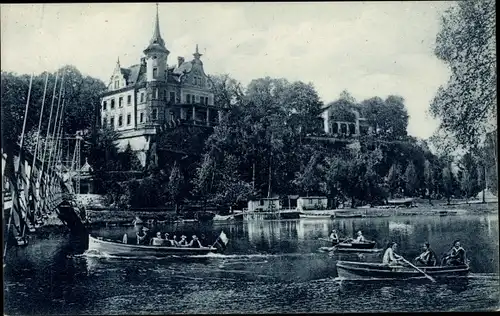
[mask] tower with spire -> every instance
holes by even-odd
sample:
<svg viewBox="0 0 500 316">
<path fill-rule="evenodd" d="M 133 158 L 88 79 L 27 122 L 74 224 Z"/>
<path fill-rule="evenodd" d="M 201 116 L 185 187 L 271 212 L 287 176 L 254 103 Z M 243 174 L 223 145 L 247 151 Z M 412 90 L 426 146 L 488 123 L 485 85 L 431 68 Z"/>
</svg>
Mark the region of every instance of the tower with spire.
<svg viewBox="0 0 500 316">
<path fill-rule="evenodd" d="M 140 63 L 131 66 L 127 68 L 122 67 L 118 58 L 106 92 L 101 95 L 101 121 L 102 127 L 112 128 L 119 133 L 118 144 L 123 151 L 129 143 L 131 148 L 138 153 L 139 158 L 144 166 L 146 153 L 155 141 L 156 135 L 162 130 L 170 128 L 180 128 L 187 125 L 204 127 L 209 133 L 212 127 L 218 123 L 221 112 L 214 104 L 214 98 L 211 79 L 205 74 L 198 44 L 196 44 L 192 60 L 187 61 L 182 57 L 178 57 L 177 63 L 170 66 L 167 63 L 170 52 L 161 34 L 158 4 L 156 4 L 156 16 L 154 22 L 153 34 L 147 46 L 143 51 L 144 56 L 140 59 Z"/>
</svg>

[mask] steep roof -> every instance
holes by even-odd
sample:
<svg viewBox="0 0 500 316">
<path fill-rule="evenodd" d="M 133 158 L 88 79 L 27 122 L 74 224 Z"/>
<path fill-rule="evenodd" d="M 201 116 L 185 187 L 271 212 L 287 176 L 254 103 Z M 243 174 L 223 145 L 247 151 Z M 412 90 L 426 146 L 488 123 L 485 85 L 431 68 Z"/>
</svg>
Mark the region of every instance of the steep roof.
<svg viewBox="0 0 500 316">
<path fill-rule="evenodd" d="M 192 62 L 190 61 L 182 63 L 179 67 L 178 67 L 174 69 L 173 73 L 175 74 L 182 75 L 182 74 L 190 72 L 193 66 Z"/>
</svg>

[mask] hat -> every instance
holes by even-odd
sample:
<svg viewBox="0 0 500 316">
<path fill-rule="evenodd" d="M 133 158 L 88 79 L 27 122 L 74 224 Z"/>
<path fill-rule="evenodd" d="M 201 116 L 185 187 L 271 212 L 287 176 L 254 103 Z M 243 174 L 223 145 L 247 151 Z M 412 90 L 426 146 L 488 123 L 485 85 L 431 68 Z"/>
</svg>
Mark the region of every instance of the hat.
<svg viewBox="0 0 500 316">
<path fill-rule="evenodd" d="M 166 231 L 165 236 L 169 236 L 169 233 L 167 232 Z"/>
<path fill-rule="evenodd" d="M 157 234 L 157 236 L 161 236 L 161 232 L 157 232 L 156 236 Z"/>
<path fill-rule="evenodd" d="M 362 232 L 360 231 L 358 231 L 357 234 L 362 234 Z"/>
<path fill-rule="evenodd" d="M 146 227 L 143 227 L 142 229 L 143 231 L 147 231 L 150 229 Z"/>
<path fill-rule="evenodd" d="M 186 238 L 186 236 L 184 235 L 182 235 L 181 238 Z"/>
</svg>

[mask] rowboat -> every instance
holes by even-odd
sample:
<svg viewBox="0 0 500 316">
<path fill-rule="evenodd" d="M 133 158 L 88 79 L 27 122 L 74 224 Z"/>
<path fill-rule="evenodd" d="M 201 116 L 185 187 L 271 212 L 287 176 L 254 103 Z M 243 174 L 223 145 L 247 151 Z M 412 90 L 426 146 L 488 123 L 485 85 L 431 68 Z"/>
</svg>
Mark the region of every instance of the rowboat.
<svg viewBox="0 0 500 316">
<path fill-rule="evenodd" d="M 119 242 L 105 239 L 101 237 L 94 237 L 89 234 L 89 251 L 92 250 L 110 255 L 123 256 L 160 256 L 183 255 L 202 255 L 216 252 L 217 248 L 213 247 L 193 248 L 157 246 L 126 244 Z"/>
<path fill-rule="evenodd" d="M 319 238 L 319 240 L 330 242 L 332 245 L 338 248 L 362 249 L 373 249 L 376 243 L 375 241 L 370 241 L 360 242 L 352 241 L 349 239 L 342 239 L 338 242 L 333 244 L 332 240 L 325 238 Z"/>
<path fill-rule="evenodd" d="M 306 218 L 323 219 L 328 219 L 332 218 L 332 215 L 326 214 L 307 214 L 301 213 L 299 214 L 300 218 Z"/>
<path fill-rule="evenodd" d="M 396 265 L 398 266 L 390 266 L 379 263 L 353 262 L 346 261 L 338 261 L 336 265 L 338 274 L 339 277 L 345 279 L 417 279 L 427 278 L 424 274 L 408 266 Z M 418 267 L 427 274 L 435 278 L 466 276 L 469 272 L 469 266 L 465 265 L 459 266 L 446 266 L 424 267 Z"/>
<path fill-rule="evenodd" d="M 381 248 L 364 249 L 360 248 L 339 248 L 335 246 L 331 247 L 321 247 L 320 246 L 319 251 L 324 252 L 330 252 L 334 251 L 343 252 L 347 252 L 366 253 L 377 253 L 383 251 L 383 249 Z"/>
</svg>

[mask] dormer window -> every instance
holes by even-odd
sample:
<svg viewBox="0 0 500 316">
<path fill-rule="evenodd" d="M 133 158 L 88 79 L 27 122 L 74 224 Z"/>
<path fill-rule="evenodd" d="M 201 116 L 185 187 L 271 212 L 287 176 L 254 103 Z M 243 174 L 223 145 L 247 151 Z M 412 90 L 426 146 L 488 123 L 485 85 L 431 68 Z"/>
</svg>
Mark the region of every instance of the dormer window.
<svg viewBox="0 0 500 316">
<path fill-rule="evenodd" d="M 156 68 L 153 68 L 153 78 L 155 78 L 155 80 L 158 76 L 158 68 L 154 67 Z"/>
<path fill-rule="evenodd" d="M 119 80 L 116 80 L 114 84 L 114 89 L 118 89 L 119 87 Z"/>
</svg>

